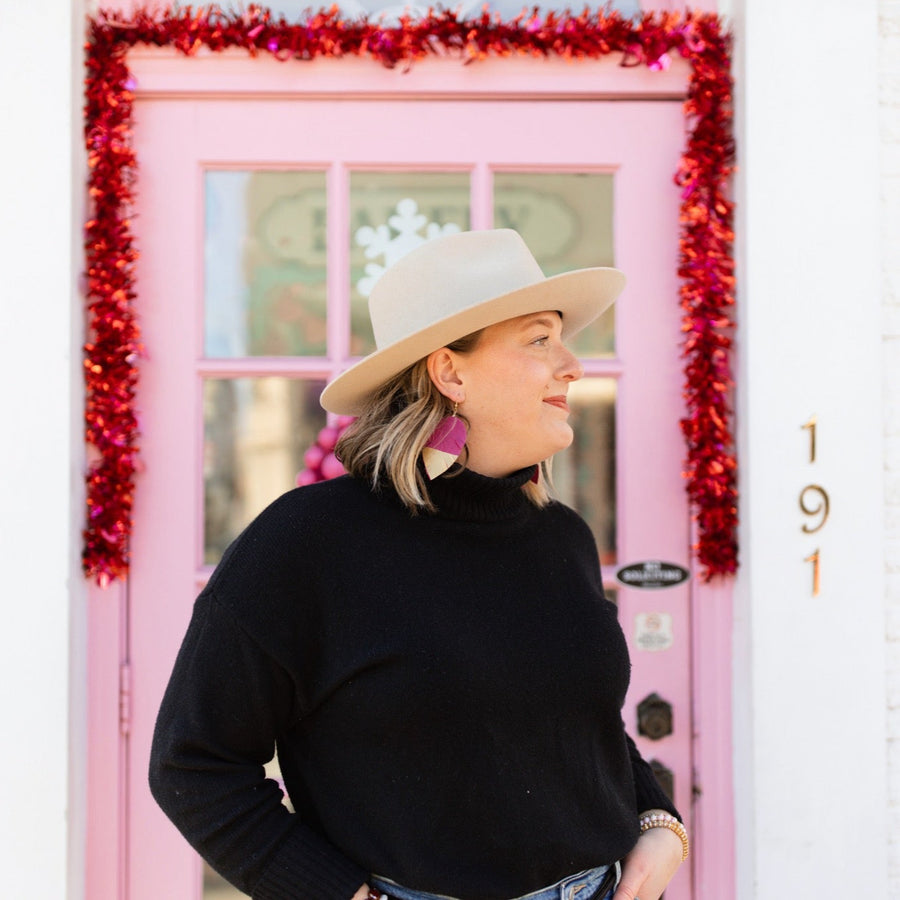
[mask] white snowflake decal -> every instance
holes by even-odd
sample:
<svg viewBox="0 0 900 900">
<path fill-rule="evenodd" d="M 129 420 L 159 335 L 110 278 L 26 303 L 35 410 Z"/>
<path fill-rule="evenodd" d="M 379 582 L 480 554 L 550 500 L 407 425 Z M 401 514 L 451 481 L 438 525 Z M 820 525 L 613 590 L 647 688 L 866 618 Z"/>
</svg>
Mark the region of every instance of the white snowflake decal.
<svg viewBox="0 0 900 900">
<path fill-rule="evenodd" d="M 390 216 L 386 225 L 380 225 L 375 228 L 368 226 L 360 227 L 355 234 L 357 244 L 365 248 L 365 255 L 369 260 L 383 255 L 384 264 L 366 263 L 365 274 L 357 283 L 357 289 L 361 296 L 368 297 L 373 287 L 384 271 L 409 252 L 434 237 L 459 232 L 459 226 L 449 223 L 442 225 L 428 221 L 426 216 L 419 213 L 417 202 L 409 197 L 397 202 L 395 214 Z M 419 233 L 424 228 L 424 237 Z M 392 228 L 396 235 L 391 237 Z"/>
</svg>

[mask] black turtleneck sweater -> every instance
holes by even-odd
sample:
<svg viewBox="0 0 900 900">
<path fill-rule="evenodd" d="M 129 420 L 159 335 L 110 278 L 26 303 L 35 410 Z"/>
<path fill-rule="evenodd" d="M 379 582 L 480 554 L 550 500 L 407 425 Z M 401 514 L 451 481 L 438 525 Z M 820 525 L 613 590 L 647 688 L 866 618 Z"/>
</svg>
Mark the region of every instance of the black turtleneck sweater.
<svg viewBox="0 0 900 900">
<path fill-rule="evenodd" d="M 151 785 L 155 798 L 194 847 L 223 875 L 258 900 L 348 900 L 372 872 L 416 889 L 472 900 L 518 897 L 576 872 L 621 858 L 637 840 L 639 810 L 672 806 L 623 729 L 621 711 L 631 667 L 614 606 L 604 599 L 594 539 L 582 518 L 558 502 L 538 510 L 521 491 L 532 469 L 505 479 L 489 479 L 467 471 L 429 485 L 438 513 L 410 516 L 390 489 L 376 496 L 364 482 L 348 477 L 291 491 L 266 509 L 231 546 L 199 598 L 160 711 L 151 758 Z M 284 807 L 280 789 L 262 770 L 276 749 L 293 812 Z"/>
</svg>

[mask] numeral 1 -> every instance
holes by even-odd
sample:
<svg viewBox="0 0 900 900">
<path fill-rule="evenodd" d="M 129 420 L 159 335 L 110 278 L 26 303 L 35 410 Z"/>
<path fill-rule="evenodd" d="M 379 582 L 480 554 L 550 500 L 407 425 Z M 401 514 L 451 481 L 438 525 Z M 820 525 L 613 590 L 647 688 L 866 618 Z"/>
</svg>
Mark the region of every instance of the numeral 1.
<svg viewBox="0 0 900 900">
<path fill-rule="evenodd" d="M 806 562 L 811 562 L 813 566 L 813 589 L 812 593 L 814 597 L 819 595 L 820 589 L 820 553 L 818 548 L 813 553 L 803 561 Z"/>
<path fill-rule="evenodd" d="M 816 415 L 812 415 L 808 421 L 808 422 L 801 426 L 804 429 L 808 429 L 810 434 L 810 454 L 809 459 L 810 463 L 815 462 L 816 454 L 816 429 L 817 419 Z"/>
</svg>

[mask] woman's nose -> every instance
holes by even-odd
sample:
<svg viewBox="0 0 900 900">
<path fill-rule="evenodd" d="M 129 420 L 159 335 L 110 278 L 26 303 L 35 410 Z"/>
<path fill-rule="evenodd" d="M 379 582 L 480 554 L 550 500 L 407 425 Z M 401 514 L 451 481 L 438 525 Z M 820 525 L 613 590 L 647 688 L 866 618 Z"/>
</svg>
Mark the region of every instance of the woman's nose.
<svg viewBox="0 0 900 900">
<path fill-rule="evenodd" d="M 568 348 L 562 347 L 562 353 L 563 355 L 558 368 L 558 376 L 561 380 L 570 381 L 574 381 L 579 379 L 584 375 L 584 370 L 583 366 L 575 355 Z"/>
</svg>

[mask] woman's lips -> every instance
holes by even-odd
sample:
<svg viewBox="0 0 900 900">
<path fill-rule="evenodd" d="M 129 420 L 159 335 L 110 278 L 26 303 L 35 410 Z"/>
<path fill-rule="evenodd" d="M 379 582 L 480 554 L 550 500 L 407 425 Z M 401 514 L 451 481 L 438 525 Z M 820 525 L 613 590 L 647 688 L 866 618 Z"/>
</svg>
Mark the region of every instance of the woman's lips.
<svg viewBox="0 0 900 900">
<path fill-rule="evenodd" d="M 557 407 L 567 412 L 569 411 L 569 407 L 567 401 L 566 395 L 559 395 L 550 397 L 544 399 L 544 402 Z"/>
</svg>

